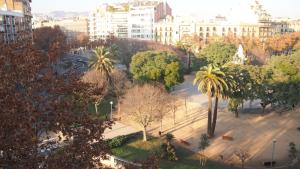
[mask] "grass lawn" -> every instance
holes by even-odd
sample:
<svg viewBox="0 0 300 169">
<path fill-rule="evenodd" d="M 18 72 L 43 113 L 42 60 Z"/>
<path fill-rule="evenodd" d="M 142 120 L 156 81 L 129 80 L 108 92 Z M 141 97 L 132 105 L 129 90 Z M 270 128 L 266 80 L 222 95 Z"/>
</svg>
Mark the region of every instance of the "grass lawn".
<svg viewBox="0 0 300 169">
<path fill-rule="evenodd" d="M 94 103 L 90 103 L 88 106 L 88 111 L 94 115 L 96 115 L 94 116 L 103 120 L 107 120 L 107 118 L 110 118 L 111 107 L 110 102 L 112 100 L 115 102 L 113 98 L 109 96 L 106 96 L 101 102 L 99 106 L 98 104 L 98 114 L 96 114 L 95 106 Z"/>
<path fill-rule="evenodd" d="M 114 155 L 130 161 L 139 160 L 145 160 L 148 156 L 148 155 L 152 153 L 159 148 L 162 142 L 162 140 L 157 138 L 152 138 L 151 140 L 145 143 L 140 139 L 136 140 L 134 140 L 131 142 L 121 147 L 113 149 L 112 151 Z M 160 163 L 160 167 L 163 169 L 199 169 L 200 167 L 199 157 L 195 154 L 192 152 L 181 147 L 177 147 L 176 149 L 177 155 L 179 158 L 179 160 L 175 162 L 165 161 L 167 160 L 161 160 Z M 234 169 L 233 167 L 227 166 L 222 166 L 222 165 L 215 162 L 209 161 L 207 163 L 207 169 Z"/>
</svg>

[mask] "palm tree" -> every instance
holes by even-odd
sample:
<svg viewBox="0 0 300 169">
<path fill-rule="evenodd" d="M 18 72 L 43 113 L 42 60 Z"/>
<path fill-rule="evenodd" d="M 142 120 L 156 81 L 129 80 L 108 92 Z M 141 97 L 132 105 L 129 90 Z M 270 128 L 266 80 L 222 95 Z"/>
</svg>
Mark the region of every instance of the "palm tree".
<svg viewBox="0 0 300 169">
<path fill-rule="evenodd" d="M 111 82 L 111 74 L 113 67 L 113 63 L 111 59 L 110 60 L 111 55 L 110 50 L 107 48 L 103 46 L 98 46 L 100 47 L 96 47 L 96 50 L 95 48 L 94 53 L 90 59 L 89 67 L 92 69 L 93 69 L 100 72 L 102 76 L 104 76 L 106 80 L 108 80 L 110 84 Z"/>
<path fill-rule="evenodd" d="M 208 120 L 207 133 L 209 137 L 213 137 L 214 135 L 214 131 L 216 123 L 217 117 L 217 111 L 214 111 L 214 115 L 213 124 L 212 121 L 212 97 L 214 96 L 216 97 L 215 108 L 216 109 L 217 109 L 218 103 L 218 99 L 222 94 L 222 93 L 228 89 L 228 85 L 224 79 L 225 75 L 225 73 L 223 72 L 218 68 L 211 65 L 203 67 L 200 71 L 198 71 L 194 80 L 194 85 L 198 84 L 198 90 L 203 93 L 205 93 L 208 97 Z"/>
<path fill-rule="evenodd" d="M 110 53 L 109 49 L 103 46 L 98 46 L 94 51 L 94 52 L 89 61 L 89 68 L 94 69 L 94 70 L 99 72 L 101 76 L 103 76 L 105 81 L 108 81 L 109 84 L 112 84 L 112 80 L 111 75 L 113 67 L 113 63 L 111 59 L 108 57 L 111 57 L 111 53 Z M 98 99 L 95 103 L 95 110 L 98 115 L 98 107 L 101 102 L 101 99 Z"/>
</svg>

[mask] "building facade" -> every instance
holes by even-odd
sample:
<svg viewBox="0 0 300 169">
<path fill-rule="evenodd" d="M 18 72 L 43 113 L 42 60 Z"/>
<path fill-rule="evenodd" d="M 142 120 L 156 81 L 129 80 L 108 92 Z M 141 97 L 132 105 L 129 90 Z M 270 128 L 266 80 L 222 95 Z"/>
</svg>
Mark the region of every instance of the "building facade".
<svg viewBox="0 0 300 169">
<path fill-rule="evenodd" d="M 46 20 L 38 21 L 34 22 L 33 27 L 35 28 L 46 27 L 50 27 L 59 26 L 64 33 L 66 34 L 68 43 L 69 42 L 71 42 L 79 36 L 83 35 L 84 36 L 88 36 L 88 19 L 85 17 L 76 17 L 72 18 L 68 18 L 59 20 Z"/>
<path fill-rule="evenodd" d="M 119 38 L 129 38 L 143 40 L 154 40 L 154 23 L 164 18 L 168 15 L 172 15 L 172 11 L 167 3 L 161 0 L 135 0 L 127 3 L 111 4 L 104 4 L 92 11 L 89 16 L 89 32 L 90 40 L 94 41 L 100 39 L 105 39 L 111 36 Z"/>
<path fill-rule="evenodd" d="M 111 37 L 109 36 L 114 36 L 118 38 L 127 38 L 128 36 L 128 4 L 115 4 L 107 5 L 109 4 L 104 4 L 97 8 L 89 14 L 89 20 L 88 27 L 90 40 L 93 41 L 100 39 L 105 39 Z"/>
<path fill-rule="evenodd" d="M 31 21 L 32 17 L 30 4 L 32 0 L 0 0 L 0 42 L 7 43 L 18 42 L 16 41 L 32 40 L 32 25 Z"/>
<path fill-rule="evenodd" d="M 202 40 L 207 42 L 210 38 L 215 37 L 223 37 L 228 36 L 241 37 L 245 36 L 249 37 L 258 38 L 263 41 L 277 33 L 278 33 L 278 24 L 272 21 L 271 17 L 259 2 L 255 0 L 255 3 L 251 6 L 246 6 L 247 9 L 243 17 L 237 17 L 238 13 L 231 13 L 228 17 L 222 16 L 216 16 L 213 20 L 203 21 L 190 17 L 174 17 L 174 18 L 170 16 L 159 21 L 155 23 L 155 40 L 158 42 L 169 45 L 173 45 L 180 41 L 185 36 L 191 36 L 195 35 L 199 36 Z M 293 24 L 296 30 L 297 24 Z M 290 25 L 285 27 L 291 27 Z"/>
</svg>

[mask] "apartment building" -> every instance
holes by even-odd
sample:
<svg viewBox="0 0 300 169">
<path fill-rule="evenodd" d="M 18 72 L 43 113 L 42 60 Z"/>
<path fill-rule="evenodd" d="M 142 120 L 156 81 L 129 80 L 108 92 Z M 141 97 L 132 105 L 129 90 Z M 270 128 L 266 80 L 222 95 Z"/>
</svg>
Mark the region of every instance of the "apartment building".
<svg viewBox="0 0 300 169">
<path fill-rule="evenodd" d="M 253 5 L 245 7 L 245 11 L 243 8 L 243 13 L 231 12 L 227 17 L 218 15 L 214 19 L 205 21 L 190 17 L 168 17 L 161 20 L 155 23 L 155 40 L 158 42 L 169 45 L 171 44 L 175 44 L 182 39 L 185 35 L 197 35 L 206 41 L 213 37 L 224 37 L 230 35 L 236 37 L 246 36 L 251 37 L 259 38 L 263 40 L 277 33 L 276 28 L 277 24 L 271 21 L 271 17 L 259 2 L 255 1 Z"/>
<path fill-rule="evenodd" d="M 98 7 L 89 14 L 89 21 L 88 25 L 89 33 L 90 40 L 93 41 L 100 39 L 105 39 L 111 37 L 109 36 L 114 36 L 120 38 L 127 38 L 128 36 L 128 14 L 129 8 L 128 4 L 102 4 L 102 5 Z"/>
<path fill-rule="evenodd" d="M 189 35 L 194 35 L 196 31 L 196 26 L 198 22 L 196 18 L 190 17 L 179 17 L 181 16 L 174 17 L 169 15 L 155 23 L 155 41 L 163 44 L 170 45 L 174 45 L 184 37 L 184 36 Z"/>
<path fill-rule="evenodd" d="M 70 42 L 71 42 L 79 36 L 82 35 L 88 36 L 88 19 L 85 17 L 76 17 L 72 18 L 67 18 L 59 20 L 47 20 L 35 21 L 33 25 L 34 28 L 46 27 L 50 27 L 59 26 L 66 35 L 67 37 L 67 41 Z"/>
<path fill-rule="evenodd" d="M 276 23 L 276 33 L 283 34 L 287 32 L 300 32 L 300 20 L 298 19 L 282 18 L 278 18 L 280 19 L 276 19 L 275 18 L 274 23 Z"/>
<path fill-rule="evenodd" d="M 0 42 L 3 43 L 10 43 L 18 41 L 31 40 L 32 38 L 32 28 L 31 19 L 32 19 L 30 3 L 31 3 L 31 0 L 0 0 Z"/>
<path fill-rule="evenodd" d="M 129 29 L 128 27 L 129 38 L 135 39 L 146 40 L 154 40 L 155 38 L 155 31 L 154 33 L 155 27 L 155 23 L 169 15 L 172 15 L 172 10 L 167 3 L 168 2 L 158 1 L 144 1 L 140 0 L 142 1 L 136 1 L 130 5 L 130 9 L 129 14 L 128 23 Z"/>
<path fill-rule="evenodd" d="M 99 7 L 92 11 L 89 16 L 89 32 L 90 40 L 94 41 L 100 39 L 105 39 L 111 36 L 119 38 L 129 38 L 143 40 L 154 40 L 154 23 L 164 18 L 168 15 L 172 15 L 172 10 L 166 2 L 161 0 L 135 0 L 127 3 L 109 4 L 103 4 Z"/>
</svg>

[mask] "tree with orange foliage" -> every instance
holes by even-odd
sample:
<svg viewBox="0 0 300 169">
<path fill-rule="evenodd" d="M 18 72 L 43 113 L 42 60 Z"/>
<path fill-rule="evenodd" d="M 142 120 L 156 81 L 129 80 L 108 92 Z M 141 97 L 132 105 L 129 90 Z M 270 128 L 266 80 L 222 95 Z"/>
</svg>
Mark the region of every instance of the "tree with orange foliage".
<svg viewBox="0 0 300 169">
<path fill-rule="evenodd" d="M 62 54 L 68 50 L 67 43 L 67 38 L 63 31 L 61 30 L 59 26 L 55 26 L 54 28 L 48 27 L 44 27 L 36 29 L 33 32 L 33 40 L 34 44 L 37 49 L 47 51 L 45 52 L 52 51 L 49 53 L 51 53 L 57 56 L 61 56 Z"/>
<path fill-rule="evenodd" d="M 79 168 L 94 168 L 96 165 L 102 167 L 97 157 L 104 158 L 109 151 L 103 140 L 103 133 L 106 128 L 110 126 L 110 122 L 105 122 L 91 117 L 87 106 L 89 102 L 93 101 L 92 95 L 101 95 L 103 89 L 99 88 L 90 84 L 83 83 L 80 76 L 71 72 L 63 75 L 56 72 L 47 58 L 45 52 L 35 49 L 31 44 L 25 45 L 14 45 L 0 45 L 0 87 L 0 105 L 1 109 L 0 116 L 0 168 Z"/>
</svg>

